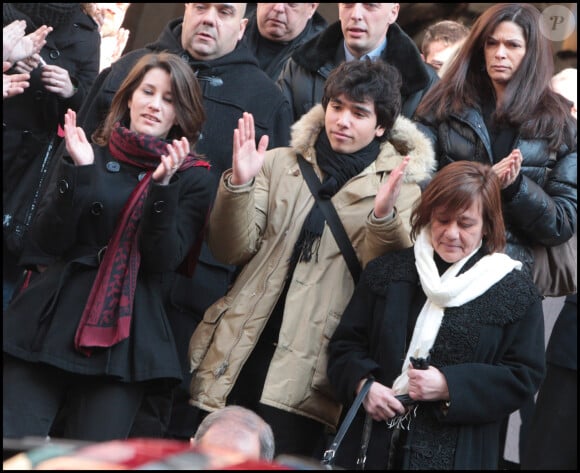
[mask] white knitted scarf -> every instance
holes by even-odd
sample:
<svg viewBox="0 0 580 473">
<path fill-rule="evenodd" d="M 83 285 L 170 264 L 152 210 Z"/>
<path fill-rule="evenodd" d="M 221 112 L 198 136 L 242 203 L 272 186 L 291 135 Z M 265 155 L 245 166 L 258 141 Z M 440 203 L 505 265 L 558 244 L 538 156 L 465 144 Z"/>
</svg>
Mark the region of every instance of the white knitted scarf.
<svg viewBox="0 0 580 473">
<path fill-rule="evenodd" d="M 434 260 L 434 250 L 431 244 L 430 227 L 423 227 L 414 245 L 415 263 L 423 290 L 428 297 L 417 319 L 408 351 L 403 362 L 402 371 L 393 384 L 394 394 L 408 394 L 408 371 L 411 355 L 415 358 L 421 357 L 426 358 L 435 341 L 444 315 L 444 308 L 461 306 L 483 294 L 493 285 L 514 269 L 521 269 L 522 263 L 512 259 L 505 254 L 495 253 L 482 257 L 472 268 L 458 276 L 459 272 L 464 265 L 481 247 L 482 241 L 474 251 L 459 261 L 453 264 L 440 276 Z"/>
</svg>

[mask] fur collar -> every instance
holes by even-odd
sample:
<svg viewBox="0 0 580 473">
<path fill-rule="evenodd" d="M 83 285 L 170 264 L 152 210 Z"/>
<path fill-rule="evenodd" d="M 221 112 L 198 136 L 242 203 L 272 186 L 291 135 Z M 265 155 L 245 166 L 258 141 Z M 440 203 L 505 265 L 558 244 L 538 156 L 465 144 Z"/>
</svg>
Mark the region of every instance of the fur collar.
<svg viewBox="0 0 580 473">
<path fill-rule="evenodd" d="M 431 142 L 416 126 L 412 121 L 400 115 L 397 119 L 390 133 L 389 139 L 381 144 L 381 150 L 376 161 L 376 170 L 380 172 L 390 171 L 396 167 L 405 155 L 409 154 L 411 158 L 405 174 L 404 183 L 421 182 L 430 177 L 436 168 L 435 156 Z M 324 109 L 320 103 L 305 114 L 291 127 L 291 146 L 304 156 L 316 161 L 314 148 L 315 142 L 324 125 Z"/>
</svg>

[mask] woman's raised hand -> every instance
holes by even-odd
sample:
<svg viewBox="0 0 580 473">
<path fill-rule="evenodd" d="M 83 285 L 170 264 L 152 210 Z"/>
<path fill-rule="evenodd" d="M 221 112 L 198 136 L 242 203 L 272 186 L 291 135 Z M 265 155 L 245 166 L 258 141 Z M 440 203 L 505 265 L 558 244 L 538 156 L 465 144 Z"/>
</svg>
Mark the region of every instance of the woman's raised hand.
<svg viewBox="0 0 580 473">
<path fill-rule="evenodd" d="M 523 157 L 519 149 L 513 149 L 510 154 L 499 162 L 494 164 L 492 168 L 500 180 L 500 185 L 501 189 L 504 189 L 514 182 L 519 174 L 522 165 Z"/>
<path fill-rule="evenodd" d="M 233 143 L 232 169 L 231 184 L 236 185 L 241 185 L 250 182 L 259 172 L 264 162 L 266 149 L 270 138 L 266 135 L 262 136 L 256 149 L 254 120 L 252 114 L 244 112 L 242 117 L 238 121 L 238 128 L 234 130 Z"/>
<path fill-rule="evenodd" d="M 154 181 L 161 185 L 167 185 L 173 176 L 181 166 L 184 161 L 190 152 L 190 144 L 186 137 L 183 137 L 179 140 L 174 139 L 172 143 L 167 145 L 167 154 L 161 156 L 161 162 L 153 173 L 152 178 Z"/>
<path fill-rule="evenodd" d="M 65 142 L 66 148 L 73 161 L 76 166 L 80 166 L 93 164 L 94 160 L 94 152 L 92 146 L 87 139 L 84 130 L 80 127 L 76 127 L 76 112 L 68 108 L 64 118 L 64 126 Z"/>
<path fill-rule="evenodd" d="M 25 20 L 17 20 L 4 28 L 3 60 L 13 63 L 24 60 L 35 54 L 38 54 L 46 43 L 46 38 L 49 33 L 53 31 L 52 27 L 45 25 L 40 26 L 38 29 L 27 35 L 24 36 L 26 24 Z M 7 28 L 10 28 L 8 32 L 8 41 L 6 36 Z M 31 72 L 29 71 L 21 71 L 24 72 Z"/>
<path fill-rule="evenodd" d="M 12 52 L 16 46 L 22 39 L 25 35 L 26 23 L 24 20 L 15 20 L 7 25 L 3 27 L 3 61 L 14 62 L 11 55 Z"/>
<path fill-rule="evenodd" d="M 29 87 L 30 83 L 29 84 L 30 76 L 28 73 L 14 74 L 6 74 L 5 72 L 10 69 L 12 63 L 5 61 L 3 63 L 3 99 L 11 97 L 23 93 L 25 89 Z"/>
</svg>

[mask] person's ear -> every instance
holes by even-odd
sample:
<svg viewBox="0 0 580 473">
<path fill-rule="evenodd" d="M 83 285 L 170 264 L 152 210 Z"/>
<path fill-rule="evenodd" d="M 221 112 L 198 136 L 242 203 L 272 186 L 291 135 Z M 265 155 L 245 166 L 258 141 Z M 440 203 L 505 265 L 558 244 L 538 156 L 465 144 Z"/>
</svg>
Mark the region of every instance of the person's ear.
<svg viewBox="0 0 580 473">
<path fill-rule="evenodd" d="M 400 8 L 400 4 L 398 3 L 393 3 L 391 9 L 389 13 L 389 19 L 388 21 L 389 25 L 396 22 L 399 14 Z"/>
<path fill-rule="evenodd" d="M 310 12 L 308 16 L 309 21 L 314 15 L 320 4 L 321 3 L 312 3 L 310 8 Z"/>
<path fill-rule="evenodd" d="M 248 18 L 243 18 L 240 22 L 240 30 L 238 36 L 238 41 L 242 40 L 243 37 L 245 32 L 246 27 L 248 23 Z"/>
</svg>

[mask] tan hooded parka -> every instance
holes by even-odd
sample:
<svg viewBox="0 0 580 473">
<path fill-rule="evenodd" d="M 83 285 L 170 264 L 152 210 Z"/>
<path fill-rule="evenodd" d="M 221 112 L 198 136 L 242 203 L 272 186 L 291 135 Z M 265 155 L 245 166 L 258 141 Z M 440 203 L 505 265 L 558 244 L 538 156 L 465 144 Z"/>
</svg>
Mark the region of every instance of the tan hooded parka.
<svg viewBox="0 0 580 473">
<path fill-rule="evenodd" d="M 314 167 L 320 178 L 321 171 L 316 162 L 314 144 L 324 125 L 324 109 L 318 104 L 293 126 L 291 146 L 267 151 L 264 165 L 252 184 L 234 188 L 227 183 L 232 170 L 225 172 L 221 179 L 208 230 L 208 241 L 215 258 L 227 264 L 245 265 L 228 294 L 209 307 L 191 339 L 189 351 L 192 374 L 191 404 L 209 412 L 222 408 L 245 362 L 250 355 L 283 289 L 291 255 L 305 219 L 314 204 L 314 199 L 299 169 L 296 153 L 301 153 Z M 310 418 L 336 429 L 342 405 L 336 401 L 326 375 L 327 345 L 354 290 L 354 282 L 330 229 L 327 224 L 322 235 L 317 260 L 297 263 L 288 291 L 278 343 L 268 371 L 261 399 L 263 404 Z M 409 219 L 413 204 L 420 195 L 419 183 L 429 178 L 435 167 L 435 158 L 430 142 L 408 118 L 398 116 L 388 141 L 383 142 L 378 158 L 358 175 L 350 179 L 335 195 L 332 200 L 362 265 L 386 252 L 411 246 Z M 407 153 L 411 156 L 393 218 L 377 219 L 373 216 L 375 194 Z"/>
</svg>

